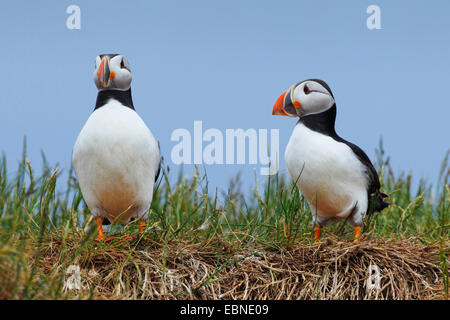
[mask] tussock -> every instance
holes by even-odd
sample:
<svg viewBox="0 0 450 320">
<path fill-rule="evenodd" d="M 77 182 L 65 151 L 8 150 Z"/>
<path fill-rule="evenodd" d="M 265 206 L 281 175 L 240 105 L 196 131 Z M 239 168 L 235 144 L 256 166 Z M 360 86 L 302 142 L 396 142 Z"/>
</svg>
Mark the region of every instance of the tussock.
<svg viewBox="0 0 450 320">
<path fill-rule="evenodd" d="M 212 247 L 205 247 L 201 244 L 191 244 L 175 242 L 164 245 L 151 245 L 145 248 L 134 247 L 118 249 L 98 248 L 79 256 L 82 276 L 82 290 L 70 292 L 71 297 L 87 298 L 92 294 L 94 298 L 105 299 L 305 299 L 443 299 L 444 295 L 437 246 L 424 246 L 413 239 L 397 240 L 373 239 L 356 244 L 328 239 L 319 244 L 299 243 L 296 249 L 289 250 L 285 249 L 267 251 L 249 250 L 219 255 Z M 380 290 L 367 288 L 368 270 L 369 265 L 377 265 L 381 273 Z M 58 246 L 54 246 L 44 254 L 45 265 L 51 270 L 58 269 Z"/>
</svg>

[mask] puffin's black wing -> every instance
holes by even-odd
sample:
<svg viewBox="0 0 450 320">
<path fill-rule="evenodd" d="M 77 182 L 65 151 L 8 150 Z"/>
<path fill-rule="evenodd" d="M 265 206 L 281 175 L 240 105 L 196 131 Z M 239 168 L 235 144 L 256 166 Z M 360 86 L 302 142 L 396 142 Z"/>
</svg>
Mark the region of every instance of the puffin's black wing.
<svg viewBox="0 0 450 320">
<path fill-rule="evenodd" d="M 339 142 L 344 143 L 349 146 L 358 158 L 363 164 L 367 171 L 366 172 L 369 178 L 368 191 L 369 194 L 372 194 L 380 189 L 379 177 L 374 167 L 369 158 L 363 150 L 356 145 L 345 140 L 337 136 Z"/>
<path fill-rule="evenodd" d="M 160 173 L 161 167 L 161 160 L 160 160 L 156 176 L 155 177 L 155 183 L 157 181 Z"/>
<path fill-rule="evenodd" d="M 382 210 L 391 204 L 382 200 L 388 196 L 380 191 L 380 187 L 381 187 L 378 174 L 374 167 L 369 158 L 363 150 L 356 145 L 347 141 L 336 135 L 333 138 L 338 141 L 344 143 L 349 146 L 358 158 L 362 163 L 366 169 L 366 173 L 368 177 L 368 190 L 367 188 L 369 206 L 368 211 L 371 212 L 378 212 Z"/>
<path fill-rule="evenodd" d="M 161 157 L 160 155 L 160 159 L 156 175 L 155 176 L 155 182 L 157 181 L 160 174 L 161 168 Z M 158 139 L 157 143 L 158 141 L 158 148 L 160 152 L 160 143 Z"/>
</svg>

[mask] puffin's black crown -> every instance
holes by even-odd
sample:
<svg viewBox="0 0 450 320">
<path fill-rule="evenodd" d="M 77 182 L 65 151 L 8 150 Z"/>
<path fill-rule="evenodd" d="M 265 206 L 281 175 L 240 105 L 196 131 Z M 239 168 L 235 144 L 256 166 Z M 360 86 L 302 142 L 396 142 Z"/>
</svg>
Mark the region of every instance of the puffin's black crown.
<svg viewBox="0 0 450 320">
<path fill-rule="evenodd" d="M 318 83 L 324 87 L 330 94 L 333 98 L 334 100 L 334 96 L 330 88 L 326 82 L 320 79 L 316 79 L 312 78 L 313 79 L 307 79 L 300 82 L 295 86 L 297 86 L 304 82 L 309 81 L 313 81 Z"/>
<path fill-rule="evenodd" d="M 110 59 L 120 54 L 100 54 L 99 56 L 102 60 L 104 56 L 105 58 L 105 56 L 110 58 Z"/>
</svg>

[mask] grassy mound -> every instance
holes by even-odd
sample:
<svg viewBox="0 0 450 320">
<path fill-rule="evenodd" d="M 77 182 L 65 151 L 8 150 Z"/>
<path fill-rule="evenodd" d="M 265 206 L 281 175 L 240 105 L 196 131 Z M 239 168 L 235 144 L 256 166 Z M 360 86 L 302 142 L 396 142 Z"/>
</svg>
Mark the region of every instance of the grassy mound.
<svg viewBox="0 0 450 320">
<path fill-rule="evenodd" d="M 56 191 L 56 182 L 59 176 L 58 169 L 50 169 L 46 162 L 40 176 L 36 176 L 24 152 L 23 159 L 15 176 L 11 178 L 7 174 L 5 156 L 0 161 L 0 299 L 283 299 L 444 299 L 448 297 L 448 281 L 449 175 L 448 156 L 444 159 L 438 184 L 434 189 L 422 180 L 415 193 L 411 191 L 412 174 L 395 176 L 382 152 L 378 152 L 377 167 L 381 177 L 383 191 L 389 194 L 389 201 L 394 204 L 380 214 L 367 217 L 364 224 L 361 242 L 356 245 L 352 243 L 353 229 L 344 221 L 325 227 L 321 243 L 312 242 L 312 213 L 294 185 L 281 175 L 269 177 L 262 191 L 255 187 L 246 198 L 241 191 L 239 177 L 232 179 L 227 193 L 209 195 L 207 177 L 197 172 L 190 180 L 180 175 L 175 185 L 170 185 L 167 167 L 155 193 L 146 231 L 140 234 L 136 223 L 110 227 L 109 233 L 117 237 L 110 243 L 94 242 L 96 227 L 84 203 L 78 186 L 70 171 L 66 191 Z M 380 274 L 379 289 L 370 289 L 371 273 L 370 266 L 377 266 Z M 122 236 L 134 233 L 134 241 L 123 241 Z"/>
<path fill-rule="evenodd" d="M 319 244 L 299 243 L 296 249 L 273 251 L 239 251 L 223 255 L 219 260 L 214 246 L 195 245 L 177 242 L 160 245 L 141 239 L 141 243 L 137 247 L 121 244 L 119 250 L 115 245 L 93 248 L 79 254 L 75 264 L 80 265 L 80 290 L 69 291 L 63 284 L 62 293 L 68 298 L 127 299 L 440 299 L 444 298 L 438 247 L 419 244 L 414 239 L 396 240 L 363 240 L 359 245 L 329 239 Z M 47 246 L 41 258 L 39 274 L 44 274 L 55 282 L 64 269 L 60 259 L 62 244 L 57 242 Z M 367 283 L 371 274 L 367 267 L 372 265 L 378 266 L 380 274 L 380 287 L 372 289 Z M 10 298 L 12 283 L 1 285 L 3 298 Z M 75 254 L 78 242 L 74 240 L 72 250 L 65 255 Z M 52 298 L 38 294 L 35 298 Z"/>
</svg>

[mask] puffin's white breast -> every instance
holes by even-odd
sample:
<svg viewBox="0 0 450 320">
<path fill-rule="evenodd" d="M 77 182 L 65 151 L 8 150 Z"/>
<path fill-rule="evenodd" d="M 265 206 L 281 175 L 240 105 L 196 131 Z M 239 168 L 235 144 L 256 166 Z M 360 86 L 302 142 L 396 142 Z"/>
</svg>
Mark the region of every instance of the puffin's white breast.
<svg viewBox="0 0 450 320">
<path fill-rule="evenodd" d="M 308 202 L 312 210 L 317 210 L 317 214 L 323 216 L 344 218 L 349 215 L 357 202 L 361 206 L 367 206 L 367 179 L 364 166 L 350 148 L 344 143 L 338 142 L 329 136 L 313 131 L 301 123 L 297 123 L 285 151 L 285 159 L 288 170 L 291 176 Z"/>
<path fill-rule="evenodd" d="M 118 221 L 125 222 L 132 216 L 139 217 L 146 213 L 151 204 L 155 176 L 159 165 L 160 158 L 158 145 L 151 132 L 136 112 L 114 100 L 110 100 L 108 104 L 94 111 L 89 118 L 80 133 L 74 146 L 72 160 L 84 199 L 94 215 L 107 215 L 112 222 L 119 214 L 130 208 L 128 212 Z"/>
</svg>

